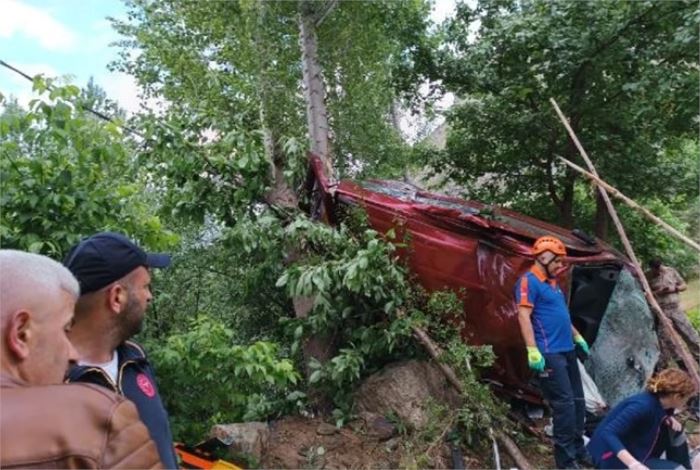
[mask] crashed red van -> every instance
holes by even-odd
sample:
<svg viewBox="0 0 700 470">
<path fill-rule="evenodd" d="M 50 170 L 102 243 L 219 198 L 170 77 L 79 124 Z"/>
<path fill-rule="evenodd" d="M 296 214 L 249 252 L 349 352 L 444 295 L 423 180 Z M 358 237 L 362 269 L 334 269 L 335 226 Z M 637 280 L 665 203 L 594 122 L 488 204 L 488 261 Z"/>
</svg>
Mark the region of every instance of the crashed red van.
<svg viewBox="0 0 700 470">
<path fill-rule="evenodd" d="M 524 342 L 521 337 L 513 295 L 513 287 L 517 278 L 531 266 L 533 259 L 530 248 L 535 239 L 546 234 L 556 235 L 566 244 L 570 269 L 561 281 L 567 295 L 573 323 L 591 346 L 591 353 L 584 365 L 608 404 L 613 405 L 630 394 L 638 391 L 652 372 L 659 355 L 658 343 L 652 315 L 627 260 L 610 246 L 585 234 L 560 227 L 506 209 L 427 192 L 403 182 L 382 180 L 328 182 L 320 159 L 311 153 L 310 157 L 320 216 L 329 223 L 339 222 L 343 206 L 360 207 L 366 212 L 371 226 L 382 234 L 393 228 L 399 239 L 407 240 L 407 247 L 399 250 L 399 254 L 422 285 L 429 291 L 451 289 L 458 293 L 464 301 L 464 340 L 471 344 L 492 346 L 498 358 L 488 377 L 507 394 L 535 402 L 541 401 L 539 392 L 532 382 L 532 374 L 527 366 Z"/>
</svg>

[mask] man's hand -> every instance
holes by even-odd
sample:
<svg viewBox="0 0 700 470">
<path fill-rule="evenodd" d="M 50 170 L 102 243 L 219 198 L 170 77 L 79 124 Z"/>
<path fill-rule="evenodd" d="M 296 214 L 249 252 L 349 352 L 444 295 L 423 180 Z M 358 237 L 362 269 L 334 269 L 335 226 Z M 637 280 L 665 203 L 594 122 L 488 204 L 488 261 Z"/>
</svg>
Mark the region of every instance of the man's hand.
<svg viewBox="0 0 700 470">
<path fill-rule="evenodd" d="M 531 346 L 527 346 L 528 360 L 528 364 L 530 368 L 535 371 L 540 372 L 544 371 L 545 363 L 544 359 L 537 347 Z"/>
<path fill-rule="evenodd" d="M 575 344 L 579 346 L 584 353 L 588 356 L 589 354 L 589 346 L 586 341 L 579 333 L 574 336 L 574 340 Z"/>
</svg>

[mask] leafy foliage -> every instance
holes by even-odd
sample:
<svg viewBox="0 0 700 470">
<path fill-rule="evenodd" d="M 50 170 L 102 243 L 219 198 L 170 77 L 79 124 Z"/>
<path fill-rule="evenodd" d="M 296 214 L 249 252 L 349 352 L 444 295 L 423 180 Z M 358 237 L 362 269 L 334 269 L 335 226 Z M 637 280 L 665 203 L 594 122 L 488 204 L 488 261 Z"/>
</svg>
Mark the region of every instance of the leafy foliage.
<svg viewBox="0 0 700 470">
<path fill-rule="evenodd" d="M 148 329 L 144 333 L 150 338 L 162 340 L 172 333 L 185 331 L 190 318 L 205 314 L 233 329 L 236 341 L 243 343 L 259 340 L 282 342 L 285 338 L 283 330 L 277 321 L 293 312 L 292 304 L 281 289 L 275 288 L 275 282 L 284 270 L 284 233 L 280 220 L 269 211 L 264 211 L 257 215 L 241 218 L 233 228 L 227 228 L 209 221 L 205 228 L 182 226 L 177 230 L 182 236 L 181 248 L 173 254 L 173 263 L 167 270 L 157 273 L 154 282 L 155 295 L 148 321 Z"/>
<path fill-rule="evenodd" d="M 700 331 L 700 307 L 696 306 L 695 306 L 687 312 L 687 314 L 691 323 L 696 330 Z"/>
<path fill-rule="evenodd" d="M 512 204 L 550 214 L 548 218 L 566 226 L 573 226 L 575 183 L 581 178 L 555 162 L 557 154 L 576 162 L 580 159 L 547 100 L 554 96 L 605 179 L 633 199 L 642 196 L 666 198 L 666 188 L 675 186 L 674 165 L 663 156 L 662 150 L 680 137 L 695 135 L 697 122 L 696 98 L 698 85 L 696 40 L 699 10 L 695 1 L 591 1 L 483 0 L 472 7 L 469 3 L 460 4 L 455 19 L 445 27 L 447 45 L 442 49 L 435 76 L 443 80 L 446 88 L 463 98 L 448 118 L 452 129 L 445 152 L 431 163 L 438 170 L 445 171 L 468 188 L 471 196 L 489 201 Z M 595 231 L 604 235 L 602 225 Z M 604 210 L 599 201 L 597 211 Z"/>
<path fill-rule="evenodd" d="M 433 340 L 438 342 L 444 352 L 440 359 L 450 366 L 460 380 L 463 388 L 463 404 L 453 415 L 456 427 L 463 442 L 473 448 L 481 444 L 479 440 L 484 434 L 484 430 L 490 427 L 497 428 L 506 421 L 506 409 L 503 403 L 497 400 L 488 384 L 481 378 L 481 372 L 494 364 L 496 357 L 490 345 L 474 346 L 465 343 L 461 333 L 463 331 L 464 303 L 453 290 L 433 293 L 428 296 L 423 309 L 426 313 L 422 322 Z"/>
<path fill-rule="evenodd" d="M 222 322 L 206 315 L 202 315 L 189 320 L 186 332 L 169 335 L 163 344 L 153 345 L 152 354 L 154 362 L 158 364 L 159 386 L 171 416 L 174 435 L 188 442 L 199 442 L 214 424 L 252 420 L 266 419 L 275 413 L 303 405 L 304 393 L 292 389 L 300 377 L 290 360 L 278 358 L 278 346 L 273 343 L 259 341 L 247 346 L 234 345 L 234 332 Z"/>
<path fill-rule="evenodd" d="M 409 152 L 392 123 L 392 109 L 402 96 L 409 103 L 417 99 L 416 90 L 422 79 L 419 71 L 425 69 L 432 58 L 430 52 L 435 47 L 434 38 L 426 34 L 430 23 L 428 19 L 429 3 L 420 1 L 406 2 L 384 1 L 342 3 L 324 22 L 319 32 L 321 63 L 329 71 L 326 75 L 330 121 L 334 137 L 335 162 L 340 176 L 370 176 L 374 177 L 402 175 L 403 167 Z"/>
<path fill-rule="evenodd" d="M 326 389 L 334 400 L 339 423 L 352 412 L 351 393 L 358 381 L 391 361 L 423 355 L 411 339 L 411 326 L 425 327 L 444 349 L 443 359 L 456 370 L 466 391 L 464 406 L 451 414 L 469 444 L 484 428 L 504 423 L 504 412 L 479 374 L 494 361 L 490 348 L 465 346 L 460 335 L 464 306 L 452 292 L 429 295 L 413 286 L 394 253 L 399 241 L 351 221 L 334 229 L 276 210 L 269 197 L 279 170 L 293 188 L 305 178 L 306 134 L 298 36 L 299 2 L 130 0 L 128 20 L 113 23 L 123 35 L 121 59 L 113 66 L 134 75 L 147 98 L 162 102 L 161 110 L 140 114 L 129 122 L 145 136 L 138 148 L 115 127 L 86 116 L 78 101 L 119 113 L 97 88 L 56 87 L 41 78 L 34 86 L 44 95 L 26 111 L 10 105 L 0 119 L 0 201 L 2 246 L 40 251 L 58 257 L 82 235 L 105 229 L 122 230 L 152 248 L 171 246 L 176 238 L 164 228 L 157 213 L 182 236 L 173 267 L 155 276 L 156 298 L 143 338 L 152 354 L 177 438 L 196 443 L 215 422 L 267 418 L 304 406 L 306 387 Z M 448 174 L 470 188 L 470 196 L 507 204 L 541 218 L 591 229 L 599 209 L 587 184 L 554 162 L 556 154 L 578 160 L 546 100 L 556 96 L 607 180 L 683 229 L 697 231 L 697 196 L 697 146 L 692 134 L 696 121 L 697 61 L 694 40 L 698 17 L 697 6 L 688 1 L 590 2 L 488 0 L 460 5 L 456 19 L 445 26 L 441 48 L 428 34 L 427 1 L 339 2 L 317 27 L 338 173 L 343 176 L 400 175 L 408 157 Z M 391 110 L 398 99 L 412 100 L 424 72 L 464 99 L 449 116 L 452 130 L 445 153 L 406 149 L 391 125 Z M 663 251 L 669 263 L 689 269 L 688 252 L 630 212 L 621 211 L 643 259 Z M 338 351 L 326 364 L 314 363 L 306 384 L 299 383 L 301 345 L 312 335 L 329 335 Z M 313 297 L 315 306 L 307 318 L 292 318 L 292 298 Z M 332 2 L 312 2 L 320 17 Z M 436 422 L 428 439 L 441 437 Z"/>
<path fill-rule="evenodd" d="M 301 90 L 301 61 L 298 18 L 301 2 L 277 1 L 268 2 L 230 1 L 226 2 L 156 1 L 129 0 L 129 19 L 113 23 L 123 36 L 121 58 L 113 66 L 134 76 L 148 98 L 163 100 L 167 105 L 161 112 L 141 115 L 137 124 L 147 134 L 142 163 L 161 176 L 158 187 L 166 194 L 164 210 L 201 222 L 208 212 L 231 226 L 240 212 L 250 210 L 250 204 L 265 202 L 278 176 L 270 169 L 280 167 L 291 188 L 299 186 L 306 174 L 306 116 Z M 407 150 L 391 127 L 389 117 L 392 104 L 400 92 L 409 97 L 419 82 L 405 79 L 416 62 L 428 60 L 427 2 L 340 2 L 318 27 L 321 63 L 328 86 L 327 103 L 334 137 L 335 163 L 341 173 L 355 173 L 371 168 L 373 173 L 399 173 Z M 328 3 L 310 2 L 320 17 Z M 269 136 L 274 152 L 266 151 L 264 138 Z"/>
<path fill-rule="evenodd" d="M 314 362 L 310 365 L 314 371 L 308 378 L 309 382 L 327 390 L 341 410 L 350 411 L 349 395 L 358 380 L 389 362 L 411 355 L 410 334 L 410 318 L 395 318 L 394 311 L 407 302 L 410 292 L 404 270 L 396 263 L 393 245 L 379 238 L 377 232 L 367 229 L 359 233 L 353 233 L 345 225 L 335 229 L 298 218 L 286 231 L 288 242 L 300 247 L 306 254 L 303 260 L 289 267 L 277 282 L 277 287 L 284 287 L 289 297 L 314 297 L 314 307 L 307 318 L 286 320 L 286 328 L 293 336 L 292 350 L 296 352 L 306 336 L 322 334 L 331 336 L 338 349 L 338 354 L 325 364 Z"/>
<path fill-rule="evenodd" d="M 482 382 L 479 371 L 493 364 L 495 357 L 490 347 L 466 346 L 461 336 L 464 314 L 464 304 L 454 292 L 438 292 L 429 294 L 410 282 L 406 272 L 396 258 L 395 249 L 400 243 L 389 233 L 384 240 L 376 231 L 364 228 L 350 217 L 352 229 L 342 224 L 336 230 L 300 219 L 286 229 L 290 242 L 301 247 L 309 256 L 287 269 L 277 282 L 278 286 L 285 287 L 289 297 L 314 297 L 314 307 L 307 318 L 284 321 L 294 337 L 293 351 L 308 335 L 321 334 L 332 336 L 339 352 L 325 364 L 313 363 L 309 383 L 328 390 L 338 407 L 334 414 L 340 424 L 352 410 L 351 393 L 358 381 L 390 362 L 424 355 L 412 338 L 412 326 L 418 326 L 428 330 L 432 338 L 439 342 L 446 352 L 441 359 L 450 364 L 464 381 L 465 404 L 458 412 L 456 420 L 466 436 L 477 435 L 485 426 L 496 424 L 504 415 L 502 408 L 494 398 L 487 384 Z"/>
<path fill-rule="evenodd" d="M 54 87 L 52 81 L 38 77 L 33 86 L 41 97 L 32 101 L 29 111 L 17 106 L 9 106 L 0 117 L 0 154 L 0 210 L 2 214 L 0 231 L 3 247 L 39 252 L 59 258 L 81 237 L 98 231 L 111 229 L 125 232 L 154 248 L 171 245 L 178 237 L 166 231 L 143 195 L 144 187 L 134 156 L 135 150 L 126 142 L 117 125 L 96 120 L 81 109 L 79 98 L 80 90 L 72 85 Z"/>
</svg>

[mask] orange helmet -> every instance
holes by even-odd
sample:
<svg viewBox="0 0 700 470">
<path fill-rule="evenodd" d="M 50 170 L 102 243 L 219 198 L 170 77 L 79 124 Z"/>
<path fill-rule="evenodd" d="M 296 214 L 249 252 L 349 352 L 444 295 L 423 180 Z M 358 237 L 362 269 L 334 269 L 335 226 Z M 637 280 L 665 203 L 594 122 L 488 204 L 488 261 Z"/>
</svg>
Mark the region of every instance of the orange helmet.
<svg viewBox="0 0 700 470">
<path fill-rule="evenodd" d="M 532 250 L 534 255 L 536 256 L 547 251 L 550 251 L 556 255 L 561 256 L 566 256 L 567 254 L 565 246 L 562 241 L 557 238 L 553 236 L 544 236 L 539 238 L 534 242 Z"/>
</svg>

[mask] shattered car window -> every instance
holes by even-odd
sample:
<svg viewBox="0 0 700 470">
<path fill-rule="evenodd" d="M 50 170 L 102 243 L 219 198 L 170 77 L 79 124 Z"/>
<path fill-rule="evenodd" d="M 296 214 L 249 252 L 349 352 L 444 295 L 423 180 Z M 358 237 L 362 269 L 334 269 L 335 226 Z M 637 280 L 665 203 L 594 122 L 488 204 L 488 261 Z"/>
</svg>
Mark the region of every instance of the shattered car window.
<svg viewBox="0 0 700 470">
<path fill-rule="evenodd" d="M 654 319 L 637 280 L 624 268 L 620 273 L 618 280 L 600 324 L 595 342 L 592 347 L 590 356 L 585 365 L 598 387 L 603 397 L 611 407 L 630 395 L 641 390 L 652 373 L 659 356 L 659 346 L 654 326 Z"/>
</svg>

